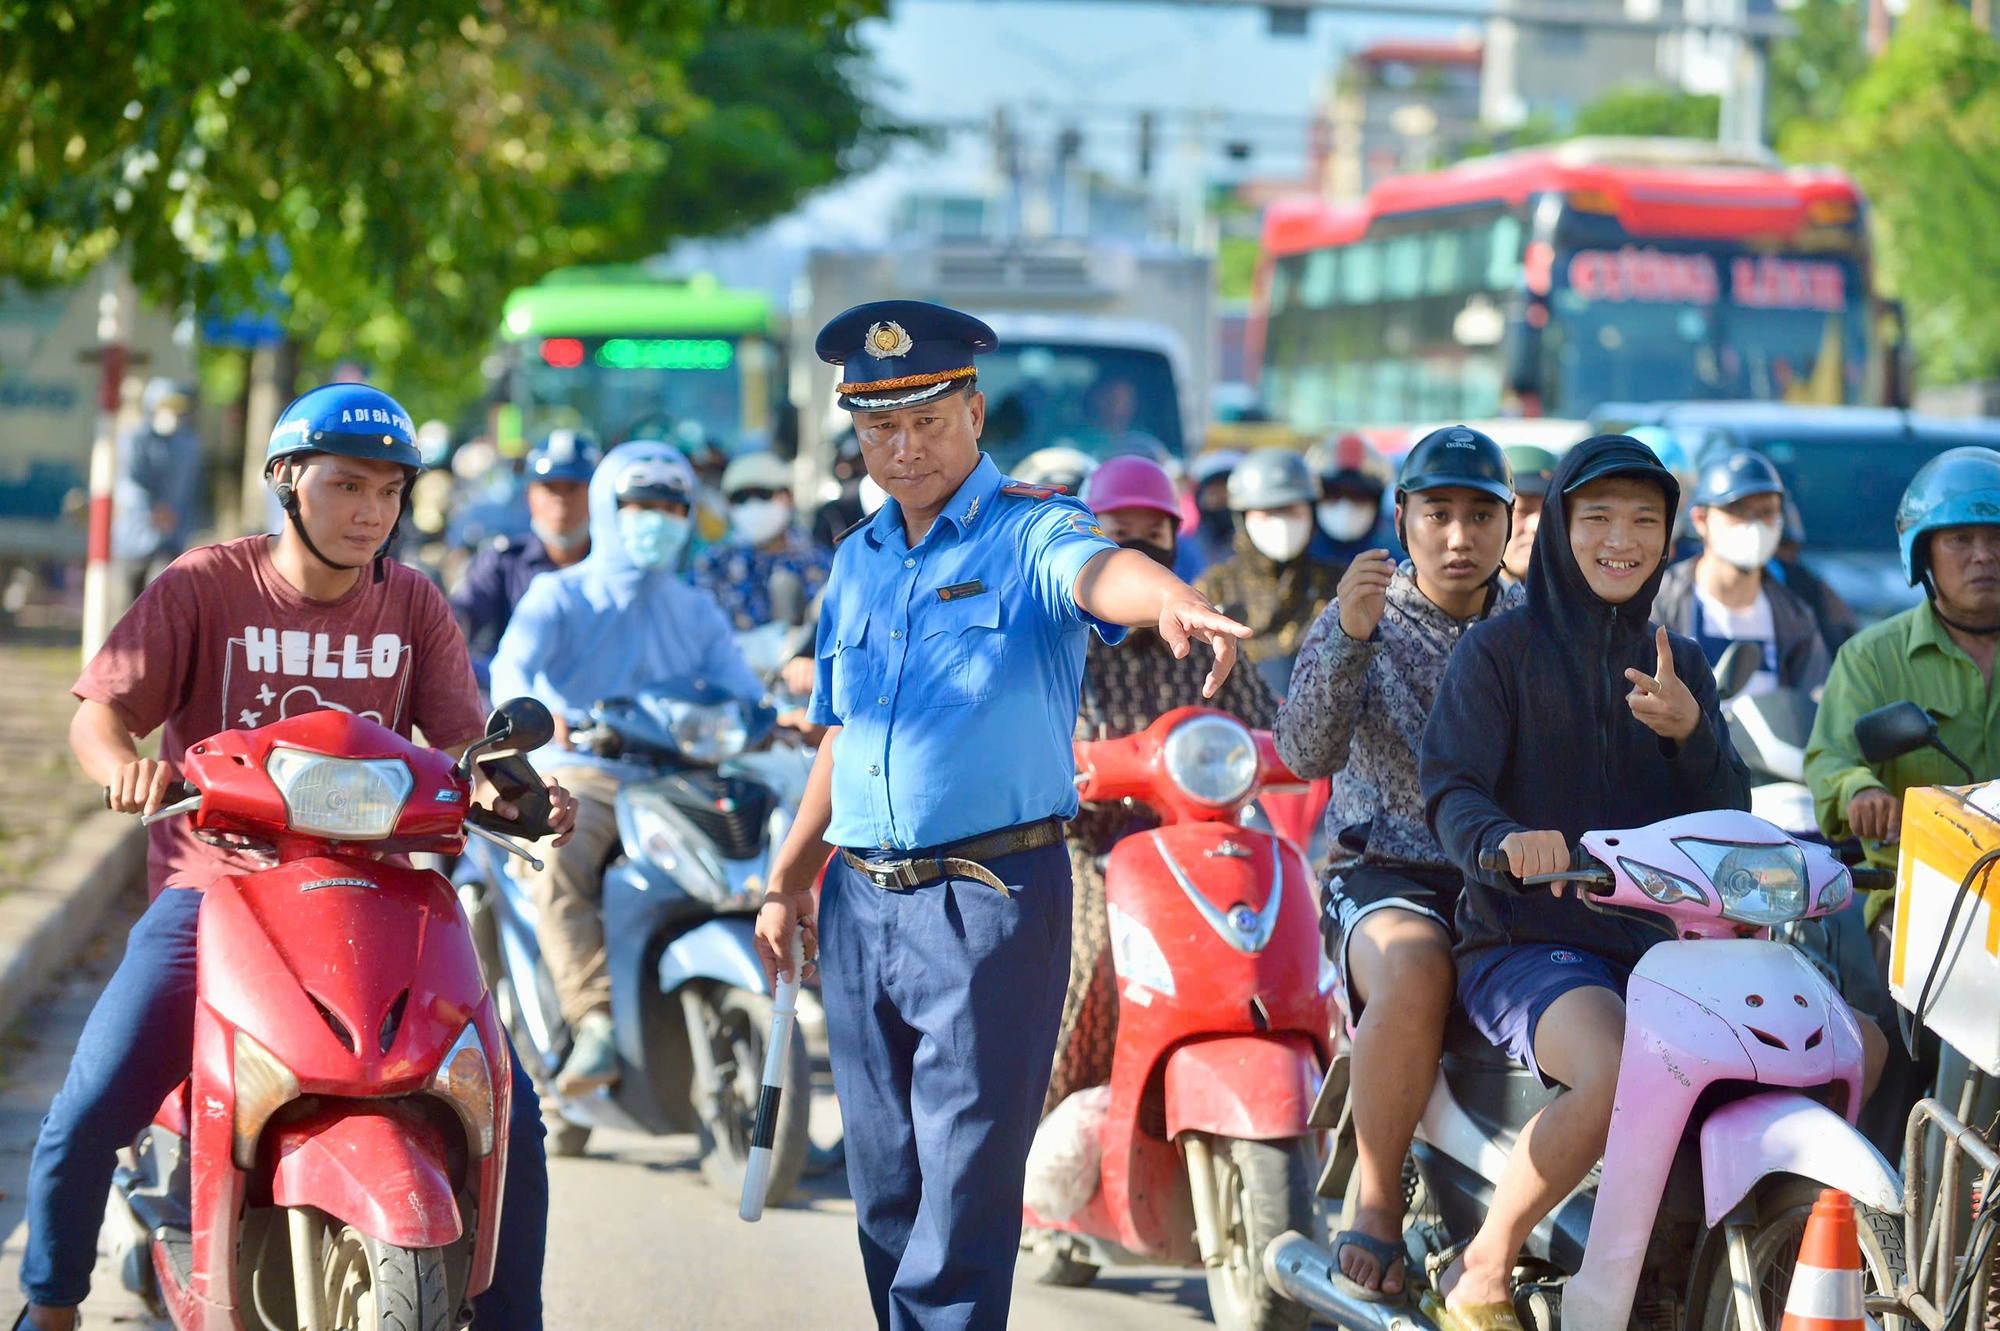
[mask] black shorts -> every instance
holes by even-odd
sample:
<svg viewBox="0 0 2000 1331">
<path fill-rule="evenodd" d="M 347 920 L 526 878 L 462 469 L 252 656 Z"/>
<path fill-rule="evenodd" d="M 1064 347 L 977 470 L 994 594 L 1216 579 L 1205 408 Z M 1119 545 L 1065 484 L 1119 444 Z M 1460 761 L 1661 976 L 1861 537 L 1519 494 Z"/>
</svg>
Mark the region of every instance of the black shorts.
<svg viewBox="0 0 2000 1331">
<path fill-rule="evenodd" d="M 1359 1017 L 1358 1004 L 1348 984 L 1345 945 L 1347 936 L 1362 918 L 1380 909 L 1397 908 L 1437 921 L 1455 943 L 1454 911 L 1465 880 L 1457 869 L 1426 866 L 1363 863 L 1332 870 L 1325 889 L 1321 925 L 1326 954 L 1340 976 L 1343 1009 L 1350 1024 Z"/>
</svg>

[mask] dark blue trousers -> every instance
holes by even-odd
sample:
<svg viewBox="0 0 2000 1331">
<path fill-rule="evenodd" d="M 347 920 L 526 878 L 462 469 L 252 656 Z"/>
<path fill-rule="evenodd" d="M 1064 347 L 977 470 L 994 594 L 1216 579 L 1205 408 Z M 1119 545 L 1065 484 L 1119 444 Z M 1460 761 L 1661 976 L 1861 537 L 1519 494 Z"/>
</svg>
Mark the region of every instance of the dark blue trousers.
<svg viewBox="0 0 2000 1331">
<path fill-rule="evenodd" d="M 1051 1072 L 1069 963 L 1072 888 L 1067 853 L 1061 843 L 993 860 L 987 867 L 1014 890 L 1010 898 L 975 880 L 954 878 L 907 891 L 883 891 L 836 859 L 825 880 L 819 914 L 820 959 L 832 1068 L 842 1111 L 848 1172 L 876 1323 L 889 1331 L 1000 1330 L 1007 1322 L 1019 1241 L 1025 1162 Z"/>
<path fill-rule="evenodd" d="M 26 1209 L 29 1231 L 21 1272 L 22 1287 L 32 1302 L 51 1307 L 76 1307 L 86 1298 L 118 1150 L 133 1143 L 169 1092 L 190 1073 L 196 999 L 196 927 L 203 894 L 190 889 L 167 889 L 153 903 L 129 933 L 125 955 L 88 1019 L 63 1086 L 43 1121 L 31 1165 Z M 514 1066 L 508 1164 L 494 1284 L 475 1301 L 477 1331 L 538 1331 L 542 1327 L 541 1278 L 547 1232 L 548 1182 L 538 1095 L 516 1057 Z"/>
</svg>

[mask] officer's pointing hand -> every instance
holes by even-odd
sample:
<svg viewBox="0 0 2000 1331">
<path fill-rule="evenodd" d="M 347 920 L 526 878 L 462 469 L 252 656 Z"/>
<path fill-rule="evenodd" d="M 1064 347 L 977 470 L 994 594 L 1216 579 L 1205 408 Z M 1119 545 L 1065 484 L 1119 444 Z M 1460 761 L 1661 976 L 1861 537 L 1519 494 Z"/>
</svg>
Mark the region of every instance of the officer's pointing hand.
<svg viewBox="0 0 2000 1331">
<path fill-rule="evenodd" d="M 1158 625 L 1158 632 L 1177 658 L 1185 658 L 1196 640 L 1205 642 L 1214 653 L 1215 663 L 1204 682 L 1203 697 L 1213 698 L 1236 664 L 1238 640 L 1251 637 L 1254 630 L 1218 612 L 1207 599 L 1191 588 L 1183 587 L 1179 592 L 1170 593 L 1162 609 Z"/>
</svg>

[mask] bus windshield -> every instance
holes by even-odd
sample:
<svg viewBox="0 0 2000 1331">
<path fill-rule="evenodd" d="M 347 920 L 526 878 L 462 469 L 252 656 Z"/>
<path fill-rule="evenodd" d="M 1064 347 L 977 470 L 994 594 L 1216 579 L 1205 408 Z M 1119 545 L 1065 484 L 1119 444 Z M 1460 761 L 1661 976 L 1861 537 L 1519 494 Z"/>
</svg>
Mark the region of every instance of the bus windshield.
<svg viewBox="0 0 2000 1331">
<path fill-rule="evenodd" d="M 1035 449 L 1053 445 L 1071 446 L 1099 458 L 1122 452 L 1152 451 L 1155 443 L 1177 458 L 1184 450 L 1175 375 L 1167 357 L 1158 351 L 1122 346 L 1009 342 L 978 360 L 978 382 L 986 400 L 986 424 L 981 443 L 1004 473 Z"/>
<path fill-rule="evenodd" d="M 1835 405 L 1861 401 L 1866 365 L 1866 339 L 1859 270 L 1849 261 L 1821 258 L 1801 259 L 1628 245 L 1619 250 L 1578 250 L 1556 262 L 1540 370 L 1543 409 L 1548 415 L 1581 418 L 1603 401 L 1700 400 L 1760 400 Z"/>
<path fill-rule="evenodd" d="M 762 444 L 745 439 L 744 360 L 759 358 L 768 351 L 762 339 L 722 337 L 603 337 L 595 338 L 552 338 L 523 351 L 518 401 L 523 411 L 523 436 L 534 441 L 557 427 L 581 428 L 595 433 L 605 445 L 637 437 L 678 437 L 677 442 L 691 442 L 693 433 L 731 453 Z"/>
</svg>

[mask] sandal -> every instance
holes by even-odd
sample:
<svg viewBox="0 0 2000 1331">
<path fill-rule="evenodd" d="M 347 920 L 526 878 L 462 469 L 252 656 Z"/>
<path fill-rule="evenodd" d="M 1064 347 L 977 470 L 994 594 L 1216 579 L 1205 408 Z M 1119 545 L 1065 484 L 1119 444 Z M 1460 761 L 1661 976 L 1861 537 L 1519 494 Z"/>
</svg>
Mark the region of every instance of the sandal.
<svg viewBox="0 0 2000 1331">
<path fill-rule="evenodd" d="M 1367 1303 L 1386 1303 L 1403 1299 L 1408 1294 L 1408 1271 L 1407 1252 L 1402 1243 L 1377 1239 L 1358 1230 L 1341 1230 L 1333 1239 L 1330 1248 L 1332 1262 L 1329 1274 L 1334 1284 L 1344 1292 Z M 1375 1259 L 1381 1269 L 1377 1286 L 1373 1288 L 1361 1284 L 1345 1274 L 1340 1267 L 1341 1250 L 1349 1246 L 1357 1247 Z M 1380 1287 L 1392 1269 L 1401 1264 L 1405 1271 L 1403 1287 L 1393 1294 Z"/>
<path fill-rule="evenodd" d="M 1442 1331 L 1524 1331 L 1512 1301 L 1465 1305 L 1455 1308 L 1447 1307 L 1443 1296 L 1428 1291 L 1422 1301 L 1421 1311 Z"/>
</svg>

